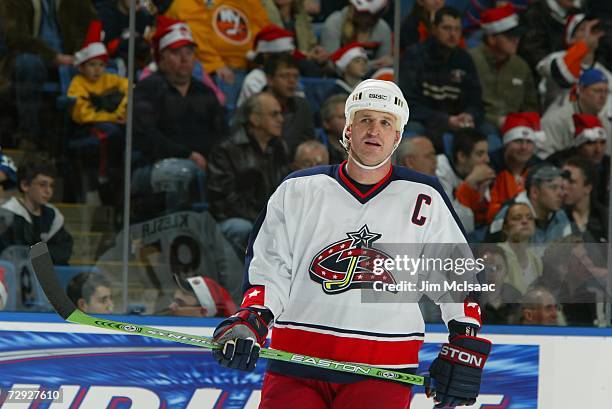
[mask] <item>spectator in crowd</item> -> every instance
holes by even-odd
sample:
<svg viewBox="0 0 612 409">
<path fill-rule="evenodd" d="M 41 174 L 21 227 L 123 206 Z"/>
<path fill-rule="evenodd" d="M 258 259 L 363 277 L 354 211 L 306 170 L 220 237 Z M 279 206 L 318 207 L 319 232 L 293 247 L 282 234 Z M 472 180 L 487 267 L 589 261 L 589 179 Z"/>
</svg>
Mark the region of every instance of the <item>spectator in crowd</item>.
<svg viewBox="0 0 612 409">
<path fill-rule="evenodd" d="M 309 16 L 305 7 L 305 0 L 262 0 L 262 3 L 268 15 L 270 22 L 275 25 L 294 33 L 298 50 L 317 63 L 324 63 L 328 57 L 328 52 L 319 44 L 312 25 L 312 18 Z"/>
<path fill-rule="evenodd" d="M 194 49 L 195 45 L 188 25 L 160 16 L 157 29 L 153 39 L 155 55 L 160 70 L 137 84 L 134 94 L 134 147 L 142 153 L 141 165 L 150 165 L 164 158 L 186 158 L 192 161 L 202 170 L 206 169 L 207 158 L 213 146 L 227 136 L 227 126 L 225 122 L 225 111 L 218 101 L 215 93 L 201 82 L 192 80 L 192 73 L 195 62 Z"/>
<path fill-rule="evenodd" d="M 13 159 L 9 156 L 3 153 L 0 147 L 0 200 L 2 201 L 4 193 L 7 191 L 14 190 L 17 186 L 17 168 Z"/>
<path fill-rule="evenodd" d="M 565 160 L 571 157 L 576 156 L 588 159 L 596 167 L 597 177 L 597 184 L 594 190 L 596 200 L 603 204 L 607 204 L 609 200 L 609 191 L 610 157 L 606 152 L 608 134 L 603 127 L 601 122 L 598 117 L 592 115 L 582 114 L 574 114 L 573 117 L 575 132 L 573 144 L 571 147 L 555 153 L 548 157 L 547 161 L 552 163 L 557 166 L 561 166 Z"/>
<path fill-rule="evenodd" d="M 73 121 L 78 127 L 75 131 L 76 137 L 83 140 L 94 140 L 98 146 L 97 182 L 99 194 L 103 204 L 112 204 L 120 183 L 123 146 L 124 127 L 126 115 L 128 80 L 115 74 L 105 72 L 108 55 L 106 48 L 102 40 L 102 23 L 95 19 L 90 25 L 89 31 L 83 46 L 75 55 L 75 62 L 80 72 L 73 78 L 66 94 L 76 100 L 71 108 L 71 116 Z"/>
<path fill-rule="evenodd" d="M 559 306 L 555 298 L 547 289 L 539 287 L 533 287 L 523 297 L 521 301 L 521 315 L 519 320 L 519 324 L 524 325 L 558 325 L 558 316 Z"/>
<path fill-rule="evenodd" d="M 335 85 L 329 93 L 329 95 L 343 93 L 348 96 L 353 90 L 366 76 L 368 69 L 368 57 L 366 52 L 361 43 L 350 43 L 337 50 L 331 55 L 331 59 L 336 69 L 339 78 L 335 80 Z"/>
<path fill-rule="evenodd" d="M 454 135 L 452 150 L 452 159 L 443 154 L 437 155 L 437 168 L 436 173 L 446 193 L 453 201 L 453 205 L 468 232 L 474 229 L 475 225 L 482 225 L 486 220 L 485 216 L 488 206 L 488 191 L 496 177 L 496 173 L 489 163 L 487 136 L 475 129 L 468 128 L 457 131 Z"/>
<path fill-rule="evenodd" d="M 0 19 L 2 23 L 2 36 L 9 52 L 0 57 L 0 76 L 13 81 L 18 114 L 19 132 L 25 147 L 31 147 L 42 142 L 39 114 L 41 102 L 42 84 L 49 79 L 56 80 L 58 75 L 55 67 L 72 65 L 74 61 L 73 53 L 79 49 L 85 37 L 89 23 L 96 15 L 90 0 L 72 0 L 56 1 L 34 0 L 30 1 L 14 0 L 5 0 L 0 8 Z"/>
<path fill-rule="evenodd" d="M 580 157 L 571 157 L 564 162 L 562 169 L 566 174 L 563 201 L 565 211 L 571 223 L 572 230 L 572 234 L 582 236 L 585 242 L 592 242 L 596 243 L 607 242 L 608 230 L 608 216 L 607 209 L 595 200 L 594 189 L 597 175 L 594 165 L 588 159 Z"/>
<path fill-rule="evenodd" d="M 450 7 L 444 7 L 437 12 L 433 24 L 432 37 L 423 43 L 411 47 L 402 58 L 400 66 L 400 86 L 411 106 L 411 118 L 406 129 L 419 134 L 426 134 L 432 137 L 437 148 L 443 132 L 453 132 L 466 127 L 479 127 L 484 114 L 481 96 L 481 89 L 477 71 L 469 54 L 464 50 L 458 47 L 461 35 L 461 23 L 458 11 Z"/>
<path fill-rule="evenodd" d="M 516 303 L 520 300 L 521 294 L 515 287 L 505 281 L 508 270 L 505 258 L 505 253 L 500 247 L 494 244 L 487 244 L 476 247 L 475 256 L 481 259 L 484 265 L 484 270 L 478 274 L 480 283 L 495 284 L 495 290 L 490 292 L 480 292 L 478 300 L 482 310 L 482 317 L 483 323 L 495 325 L 506 324 L 510 324 L 514 322 L 517 307 Z"/>
<path fill-rule="evenodd" d="M 130 0 L 104 0 L 97 9 L 99 17 L 102 22 L 104 29 L 104 41 L 111 57 L 118 58 L 120 62 L 119 71 L 122 75 L 127 76 L 128 52 L 129 28 L 129 8 Z M 155 25 L 154 17 L 142 4 L 135 10 L 135 70 L 142 70 L 150 61 L 150 47 L 145 38 L 145 34 Z"/>
<path fill-rule="evenodd" d="M 589 0 L 585 5 L 587 13 L 593 16 L 597 16 L 601 21 L 601 26 L 605 33 L 604 37 L 603 37 L 597 52 L 597 60 L 602 62 L 607 68 L 612 69 L 612 3 L 607 0 Z"/>
<path fill-rule="evenodd" d="M 502 129 L 502 138 L 504 146 L 491 153 L 491 160 L 492 166 L 496 173 L 496 177 L 490 192 L 490 205 L 487 211 L 486 219 L 490 222 L 504 203 L 524 190 L 524 184 L 526 173 L 531 166 L 541 162 L 534 154 L 535 144 L 534 146 L 535 136 L 533 121 L 522 113 L 511 113 L 506 116 L 506 120 Z"/>
<path fill-rule="evenodd" d="M 202 63 L 205 70 L 210 74 L 214 73 L 221 80 L 226 83 L 234 83 L 236 70 L 245 70 L 247 66 L 246 54 L 251 48 L 253 39 L 260 30 L 270 23 L 265 9 L 260 1 L 227 0 L 211 1 L 173 0 L 171 6 L 164 12 L 167 17 L 187 22 L 193 31 L 196 48 L 197 59 Z"/>
<path fill-rule="evenodd" d="M 297 147 L 291 167 L 292 172 L 293 171 L 310 168 L 317 166 L 325 165 L 329 165 L 329 154 L 326 147 L 320 142 L 316 140 L 309 140 L 302 143 Z"/>
<path fill-rule="evenodd" d="M 395 156 L 397 165 L 406 167 L 427 175 L 436 176 L 437 163 L 437 159 L 434 147 L 430 139 L 424 136 L 417 136 L 404 139 L 398 147 Z"/>
<path fill-rule="evenodd" d="M 538 105 L 535 86 L 530 68 L 524 60 L 516 54 L 522 30 L 519 24 L 519 19 L 511 4 L 487 10 L 481 14 L 481 24 L 484 32 L 483 43 L 479 46 L 469 51 L 476 67 L 482 88 L 482 96 L 485 112 L 485 120 L 498 130 L 503 127 L 507 115 L 512 112 L 538 111 Z"/>
<path fill-rule="evenodd" d="M 574 4 L 574 0 L 535 0 L 521 17 L 521 25 L 526 29 L 525 34 L 521 39 L 518 53 L 534 71 L 536 75 L 535 68 L 539 62 L 552 52 L 565 49 L 564 39 L 565 29 L 565 25 L 568 14 L 573 10 Z M 535 82 L 539 81 L 538 77 Z"/>
<path fill-rule="evenodd" d="M 323 104 L 320 112 L 322 121 L 322 127 L 316 136 L 327 148 L 330 159 L 330 164 L 338 164 L 345 160 L 347 156 L 344 148 L 340 143 L 345 124 L 344 108 L 347 95 L 343 94 L 336 94 L 327 98 Z"/>
<path fill-rule="evenodd" d="M 296 50 L 294 42 L 294 35 L 289 31 L 275 25 L 268 25 L 261 30 L 255 37 L 253 49 L 246 57 L 252 60 L 254 67 L 245 77 L 237 103 L 239 107 L 247 98 L 264 90 L 267 85 L 267 79 L 263 68 L 268 61 L 276 55 L 285 54 L 293 54 L 297 58 L 299 54 Z"/>
<path fill-rule="evenodd" d="M 532 243 L 539 244 L 548 243 L 571 234 L 571 225 L 566 213 L 561 209 L 563 201 L 563 174 L 559 168 L 544 163 L 535 166 L 528 171 L 525 183 L 525 190 L 514 197 L 510 203 L 501 208 L 488 229 L 491 234 L 490 240 L 502 229 L 508 209 L 514 203 L 523 203 L 530 207 L 531 211 L 535 218 L 535 233 L 531 239 Z M 541 249 L 535 249 L 539 254 Z"/>
<path fill-rule="evenodd" d="M 184 280 L 175 276 L 178 286 L 173 295 L 173 299 L 168 308 L 171 315 L 176 316 L 207 317 L 227 317 L 235 313 L 237 309 L 236 305 L 225 288 L 211 278 L 199 276 L 191 277 Z"/>
<path fill-rule="evenodd" d="M 246 248 L 248 236 L 259 213 L 266 203 L 269 197 L 287 174 L 289 163 L 286 147 L 283 138 L 283 117 L 280 103 L 272 94 L 263 92 L 250 97 L 241 107 L 237 121 L 238 129 L 214 150 L 211 156 L 207 181 L 210 196 L 211 210 L 225 236 L 243 255 Z"/>
<path fill-rule="evenodd" d="M 313 118 L 308 103 L 306 99 L 295 95 L 299 80 L 299 69 L 296 61 L 291 55 L 281 54 L 270 59 L 264 67 L 267 78 L 267 90 L 271 92 L 280 104 L 283 116 L 283 139 L 287 145 L 291 156 L 299 144 L 306 140 L 314 139 L 315 133 Z"/>
<path fill-rule="evenodd" d="M 481 28 L 481 23 L 482 13 L 490 9 L 497 7 L 502 7 L 510 3 L 519 15 L 521 15 L 526 11 L 529 6 L 535 0 L 481 0 L 479 1 L 471 2 L 467 4 L 464 10 L 463 27 L 464 34 L 469 34 Z"/>
<path fill-rule="evenodd" d="M 70 280 L 66 291 L 68 296 L 78 309 L 88 314 L 112 314 L 114 306 L 112 298 L 111 284 L 108 278 L 102 274 L 93 272 L 85 272 L 77 275 Z"/>
<path fill-rule="evenodd" d="M 530 241 L 533 237 L 535 233 L 535 223 L 534 214 L 530 206 L 524 203 L 514 203 L 509 206 L 504 219 L 503 226 L 503 232 L 506 240 L 498 245 L 504 250 L 507 267 L 507 272 L 506 281 L 522 294 L 526 292 L 531 283 L 541 276 L 543 267 L 540 259 L 533 251 L 530 247 Z"/>
<path fill-rule="evenodd" d="M 432 25 L 436 12 L 445 6 L 445 0 L 416 0 L 410 13 L 404 19 L 400 28 L 400 49 L 402 52 L 415 44 L 424 42 L 431 35 Z"/>
<path fill-rule="evenodd" d="M 542 119 L 542 124 L 546 137 L 542 144 L 541 155 L 545 157 L 557 152 L 571 147 L 574 142 L 575 129 L 572 114 L 585 114 L 598 116 L 608 135 L 612 135 L 612 124 L 604 109 L 608 98 L 609 90 L 608 77 L 598 69 L 586 69 L 582 73 L 575 91 L 561 97 L 554 102 L 547 110 Z"/>
<path fill-rule="evenodd" d="M 591 68 L 595 68 L 603 72 L 608 78 L 609 83 L 612 79 L 612 75 L 599 63 L 595 60 L 595 56 L 599 41 L 605 32 L 597 28 L 599 19 L 588 20 L 585 14 L 570 14 L 567 19 L 565 37 L 567 49 L 551 53 L 538 63 L 537 70 L 542 77 L 543 83 L 539 86 L 545 91 L 543 97 L 544 107 L 548 107 L 551 103 L 567 90 L 577 83 L 582 71 Z"/>
<path fill-rule="evenodd" d="M 387 6 L 387 0 L 373 0 L 369 1 L 349 0 L 349 5 L 333 13 L 326 19 L 321 32 L 321 44 L 326 51 L 331 53 L 348 44 L 354 42 L 368 43 L 370 45 L 367 50 L 371 69 L 375 69 L 393 65 L 391 41 L 392 37 L 391 27 L 381 18 Z"/>
<path fill-rule="evenodd" d="M 59 210 L 49 203 L 53 195 L 56 170 L 48 159 L 32 155 L 19 166 L 17 173 L 17 182 L 20 193 L 18 197 L 13 197 L 0 207 L 0 214 L 5 228 L 0 234 L 0 249 L 4 250 L 11 245 L 30 246 L 42 241 L 46 242 L 54 264 L 59 265 L 66 265 L 71 257 L 73 246 L 73 238 L 64 227 L 64 217 Z"/>
</svg>

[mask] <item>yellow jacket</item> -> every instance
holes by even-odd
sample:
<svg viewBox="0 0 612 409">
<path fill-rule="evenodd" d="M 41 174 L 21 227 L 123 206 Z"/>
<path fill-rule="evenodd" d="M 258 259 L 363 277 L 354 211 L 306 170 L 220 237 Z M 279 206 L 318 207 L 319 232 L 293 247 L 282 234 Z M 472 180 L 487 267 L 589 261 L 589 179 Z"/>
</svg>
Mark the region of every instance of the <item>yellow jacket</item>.
<svg viewBox="0 0 612 409">
<path fill-rule="evenodd" d="M 165 13 L 168 17 L 185 21 L 190 27 L 197 46 L 196 55 L 208 73 L 214 72 L 220 68 L 226 66 L 239 69 L 245 69 L 247 64 L 246 54 L 252 47 L 255 35 L 265 26 L 269 24 L 268 16 L 260 1 L 250 0 L 174 0 L 171 6 Z"/>
<path fill-rule="evenodd" d="M 72 80 L 67 93 L 69 97 L 76 98 L 76 102 L 72 108 L 71 115 L 74 122 L 78 124 L 83 124 L 99 122 L 116 122 L 126 117 L 128 83 L 127 79 L 111 73 L 105 73 L 98 81 L 92 82 L 80 74 L 76 75 Z M 117 108 L 114 112 L 109 112 L 102 110 L 97 110 L 92 100 L 92 96 L 102 96 L 106 95 L 118 91 L 124 95 L 121 101 Z"/>
</svg>

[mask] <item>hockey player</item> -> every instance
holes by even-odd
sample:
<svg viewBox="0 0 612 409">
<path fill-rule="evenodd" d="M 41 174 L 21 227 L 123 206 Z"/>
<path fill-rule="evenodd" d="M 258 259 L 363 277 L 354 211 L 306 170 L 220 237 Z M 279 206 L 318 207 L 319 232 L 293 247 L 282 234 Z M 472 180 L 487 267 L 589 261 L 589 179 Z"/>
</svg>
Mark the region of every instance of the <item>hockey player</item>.
<svg viewBox="0 0 612 409">
<path fill-rule="evenodd" d="M 215 359 L 224 366 L 249 371 L 254 369 L 260 350 L 273 323 L 271 348 L 329 359 L 362 363 L 412 373 L 418 368 L 418 352 L 423 341 L 424 323 L 417 303 L 363 303 L 359 289 L 375 287 L 373 282 L 394 279 L 385 273 L 377 275 L 364 272 L 362 261 L 370 259 L 364 250 L 374 243 L 465 243 L 465 237 L 452 207 L 441 186 L 435 179 L 404 168 L 391 166 L 390 158 L 400 141 L 410 111 L 400 89 L 392 81 L 366 80 L 358 85 L 345 104 L 346 123 L 342 142 L 348 153 L 348 160 L 339 165 L 318 167 L 293 173 L 280 184 L 256 222 L 247 251 L 243 301 L 239 311 L 219 324 L 213 338 L 224 347 L 213 352 Z M 383 407 L 388 409 L 409 408 L 411 391 L 406 385 L 288 363 L 270 362 L 263 384 L 260 408 L 280 408 L 291 402 L 291 408 Z M 436 407 L 474 404 L 478 395 L 484 362 L 490 351 L 490 341 L 475 336 L 481 324 L 478 304 L 466 303 L 440 303 L 443 318 L 450 330 L 449 340 L 429 369 L 436 386 Z M 469 366 L 457 359 L 459 355 L 476 359 L 481 364 Z"/>
</svg>

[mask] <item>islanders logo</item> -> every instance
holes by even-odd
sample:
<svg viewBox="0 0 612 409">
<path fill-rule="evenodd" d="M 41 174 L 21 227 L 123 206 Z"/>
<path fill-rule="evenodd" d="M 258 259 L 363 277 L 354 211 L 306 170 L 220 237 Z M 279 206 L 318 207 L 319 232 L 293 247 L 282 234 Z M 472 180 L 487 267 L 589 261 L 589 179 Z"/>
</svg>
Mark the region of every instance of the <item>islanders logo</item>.
<svg viewBox="0 0 612 409">
<path fill-rule="evenodd" d="M 214 13 L 213 20 L 213 27 L 216 34 L 232 44 L 244 44 L 249 41 L 251 36 L 247 17 L 239 10 L 229 6 L 224 5 L 217 8 Z"/>
<path fill-rule="evenodd" d="M 379 250 L 371 248 L 371 244 L 382 237 L 382 234 L 370 232 L 366 224 L 357 231 L 346 233 L 347 238 L 329 245 L 316 254 L 310 264 L 309 273 L 312 280 L 322 284 L 323 291 L 328 294 L 336 294 L 356 288 L 371 288 L 376 281 L 391 284 L 396 283 L 392 274 L 385 269 L 380 273 L 373 273 L 374 259 L 393 259 L 389 255 Z"/>
</svg>

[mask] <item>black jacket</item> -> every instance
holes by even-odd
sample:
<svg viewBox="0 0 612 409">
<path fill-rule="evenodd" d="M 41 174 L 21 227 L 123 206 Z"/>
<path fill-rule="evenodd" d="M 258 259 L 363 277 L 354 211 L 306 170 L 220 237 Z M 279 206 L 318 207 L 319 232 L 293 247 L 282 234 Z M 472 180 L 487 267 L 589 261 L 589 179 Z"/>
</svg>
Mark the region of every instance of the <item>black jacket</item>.
<svg viewBox="0 0 612 409">
<path fill-rule="evenodd" d="M 268 199 L 289 172 L 289 163 L 286 147 L 283 140 L 272 139 L 264 153 L 259 145 L 252 137 L 248 136 L 244 128 L 241 128 L 227 140 L 221 143 L 211 154 L 209 159 L 207 181 L 212 214 L 220 221 L 230 218 L 237 217 L 254 221 L 265 206 Z"/>
<path fill-rule="evenodd" d="M 208 87 L 196 80 L 192 80 L 186 96 L 182 96 L 177 89 L 172 86 L 161 73 L 158 72 L 137 83 L 134 94 L 134 147 L 142 153 L 142 164 L 151 164 L 161 159 L 174 157 L 179 158 L 187 158 L 193 150 L 207 157 L 213 146 L 222 140 L 227 134 L 227 126 L 225 122 L 225 109 L 220 105 L 214 92 Z"/>
<path fill-rule="evenodd" d="M 31 246 L 41 241 L 45 241 L 55 265 L 67 265 L 72 254 L 73 244 L 73 237 L 64 229 L 64 216 L 54 207 L 48 204 L 42 207 L 40 216 L 36 216 L 30 213 L 18 199 L 12 198 L 0 207 L 0 251 L 14 245 L 25 246 Z"/>
<path fill-rule="evenodd" d="M 433 37 L 424 42 L 413 46 L 407 50 L 400 63 L 400 87 L 410 106 L 410 119 L 420 122 L 429 127 L 446 128 L 449 116 L 465 112 L 472 115 L 478 127 L 484 116 L 480 82 L 475 66 L 471 57 L 466 51 L 460 48 L 449 49 L 443 46 Z"/>
</svg>

